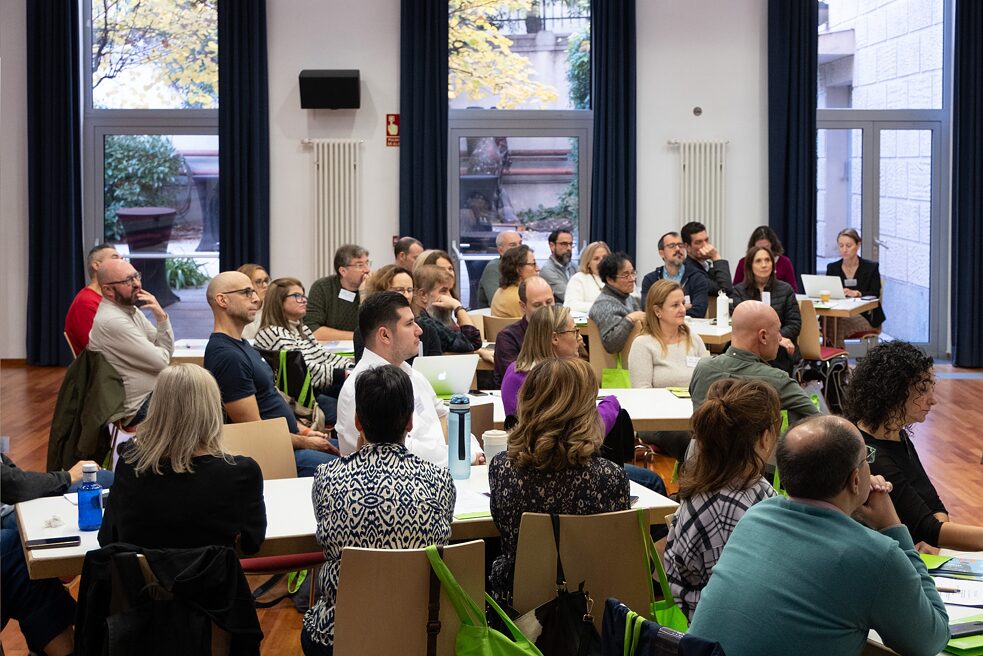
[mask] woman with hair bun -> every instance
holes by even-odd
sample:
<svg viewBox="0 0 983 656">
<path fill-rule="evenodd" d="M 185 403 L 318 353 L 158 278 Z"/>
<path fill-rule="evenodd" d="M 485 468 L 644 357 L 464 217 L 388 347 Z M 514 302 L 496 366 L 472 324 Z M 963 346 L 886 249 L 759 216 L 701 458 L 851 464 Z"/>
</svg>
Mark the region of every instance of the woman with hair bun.
<svg viewBox="0 0 983 656">
<path fill-rule="evenodd" d="M 727 541 L 738 521 L 751 506 L 764 499 L 777 496 L 774 490 L 761 474 L 775 447 L 781 423 L 779 398 L 771 386 L 760 380 L 721 379 L 710 385 L 706 401 L 693 412 L 692 423 L 698 455 L 686 464 L 680 475 L 679 506 L 669 530 L 664 556 L 665 569 L 673 596 L 680 608 L 691 619 L 705 587 Z"/>
</svg>

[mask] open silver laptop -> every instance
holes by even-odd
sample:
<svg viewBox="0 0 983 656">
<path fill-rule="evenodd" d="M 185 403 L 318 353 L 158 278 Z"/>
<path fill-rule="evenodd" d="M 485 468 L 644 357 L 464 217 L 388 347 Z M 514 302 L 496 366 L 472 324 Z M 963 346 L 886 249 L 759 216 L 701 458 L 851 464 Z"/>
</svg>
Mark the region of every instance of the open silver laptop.
<svg viewBox="0 0 983 656">
<path fill-rule="evenodd" d="M 478 354 L 462 354 L 460 355 L 419 356 L 414 359 L 413 368 L 423 374 L 431 384 L 437 396 L 442 397 L 449 397 L 455 394 L 465 394 L 469 391 L 477 366 L 479 358 Z"/>
<path fill-rule="evenodd" d="M 831 299 L 845 299 L 845 294 L 841 279 L 837 276 L 802 274 L 802 279 L 805 293 L 809 298 L 816 299 L 821 297 L 820 291 L 829 291 Z"/>
</svg>

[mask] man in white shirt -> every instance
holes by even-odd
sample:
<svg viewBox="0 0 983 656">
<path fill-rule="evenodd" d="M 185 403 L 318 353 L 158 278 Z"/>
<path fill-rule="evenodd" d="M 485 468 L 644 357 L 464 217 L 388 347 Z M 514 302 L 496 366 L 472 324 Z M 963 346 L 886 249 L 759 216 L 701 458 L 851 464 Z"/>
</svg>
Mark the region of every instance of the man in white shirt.
<svg viewBox="0 0 983 656">
<path fill-rule="evenodd" d="M 355 382 L 362 371 L 386 364 L 397 366 L 410 376 L 414 392 L 414 409 L 411 430 L 405 440 L 406 449 L 424 460 L 446 467 L 448 463 L 448 450 L 443 422 L 449 410 L 438 397 L 425 377 L 406 363 L 406 359 L 417 354 L 422 329 L 417 325 L 408 301 L 403 295 L 396 292 L 381 292 L 372 295 L 363 302 L 359 310 L 359 329 L 365 341 L 365 350 L 358 364 L 346 380 L 339 395 L 336 428 L 339 439 L 339 449 L 343 457 L 359 449 L 359 433 L 355 425 Z M 472 449 L 475 464 L 484 464 L 484 454 L 472 435 Z"/>
<path fill-rule="evenodd" d="M 173 351 L 174 336 L 167 313 L 162 309 L 154 296 L 141 287 L 141 274 L 128 262 L 120 259 L 109 259 L 103 263 L 97 274 L 103 297 L 98 306 L 90 334 L 88 349 L 102 353 L 122 379 L 125 393 L 124 412 L 125 424 L 133 425 L 143 420 L 157 376 L 169 364 Z M 157 325 L 153 325 L 138 308 L 138 303 L 140 308 L 148 310 L 153 314 Z"/>
</svg>

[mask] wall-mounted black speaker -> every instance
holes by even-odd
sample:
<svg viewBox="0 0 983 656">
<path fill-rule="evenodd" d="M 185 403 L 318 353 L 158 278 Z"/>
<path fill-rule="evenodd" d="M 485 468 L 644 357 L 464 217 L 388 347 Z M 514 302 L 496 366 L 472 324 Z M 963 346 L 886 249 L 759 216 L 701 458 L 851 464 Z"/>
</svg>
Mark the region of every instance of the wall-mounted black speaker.
<svg viewBox="0 0 983 656">
<path fill-rule="evenodd" d="M 302 70 L 299 75 L 299 81 L 301 104 L 302 109 L 316 109 L 320 108 L 337 109 L 356 109 L 360 107 L 360 79 L 359 70 Z"/>
</svg>

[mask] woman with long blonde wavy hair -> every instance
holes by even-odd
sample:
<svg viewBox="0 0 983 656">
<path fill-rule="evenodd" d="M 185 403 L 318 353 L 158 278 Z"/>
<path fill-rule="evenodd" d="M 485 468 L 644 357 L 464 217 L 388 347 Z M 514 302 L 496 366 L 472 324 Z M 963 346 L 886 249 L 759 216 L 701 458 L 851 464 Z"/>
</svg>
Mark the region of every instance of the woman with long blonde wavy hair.
<svg viewBox="0 0 983 656">
<path fill-rule="evenodd" d="M 502 537 L 502 553 L 493 564 L 490 579 L 493 595 L 507 601 L 512 585 L 520 520 L 524 512 L 586 515 L 629 509 L 629 481 L 622 466 L 600 457 L 599 452 L 604 436 L 604 426 L 595 405 L 598 383 L 591 367 L 582 360 L 570 358 L 551 358 L 536 365 L 529 373 L 519 392 L 518 405 L 518 423 L 509 435 L 507 451 L 496 455 L 489 467 L 492 517 Z"/>
</svg>

